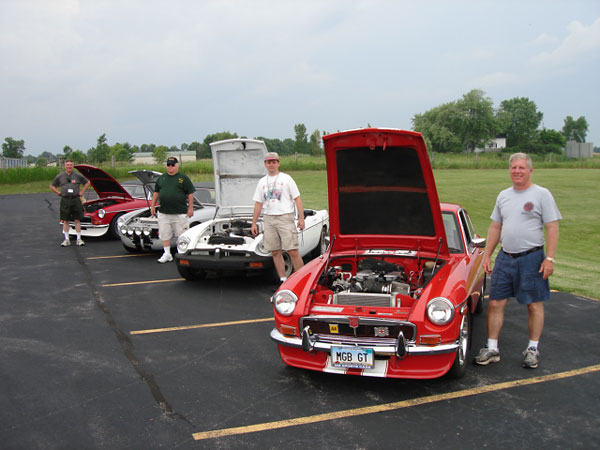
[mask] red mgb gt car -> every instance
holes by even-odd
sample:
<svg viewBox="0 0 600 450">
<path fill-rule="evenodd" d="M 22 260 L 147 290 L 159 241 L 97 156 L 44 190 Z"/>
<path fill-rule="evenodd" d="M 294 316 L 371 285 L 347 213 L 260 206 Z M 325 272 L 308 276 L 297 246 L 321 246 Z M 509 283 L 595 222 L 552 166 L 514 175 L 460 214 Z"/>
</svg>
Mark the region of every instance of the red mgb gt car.
<svg viewBox="0 0 600 450">
<path fill-rule="evenodd" d="M 480 311 L 484 288 L 483 249 L 486 240 L 476 235 L 467 212 L 460 205 L 440 203 L 425 143 L 420 133 L 399 130 L 371 128 L 334 133 L 323 137 L 327 164 L 330 225 L 330 244 L 327 252 L 309 263 L 283 283 L 272 298 L 276 325 L 271 333 L 284 363 L 296 367 L 332 373 L 395 378 L 436 378 L 448 373 L 458 378 L 464 374 L 471 333 L 471 314 Z"/>
</svg>

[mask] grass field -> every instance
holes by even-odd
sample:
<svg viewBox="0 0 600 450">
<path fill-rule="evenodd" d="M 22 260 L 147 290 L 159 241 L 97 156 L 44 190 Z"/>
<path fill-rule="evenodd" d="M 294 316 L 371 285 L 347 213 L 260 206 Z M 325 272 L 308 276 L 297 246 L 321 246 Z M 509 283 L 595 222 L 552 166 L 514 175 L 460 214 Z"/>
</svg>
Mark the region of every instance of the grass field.
<svg viewBox="0 0 600 450">
<path fill-rule="evenodd" d="M 534 169 L 533 181 L 551 190 L 560 209 L 563 219 L 560 224 L 559 246 L 556 256 L 557 262 L 554 275 L 550 279 L 552 289 L 580 294 L 592 298 L 600 299 L 600 196 L 598 192 L 600 185 L 600 169 L 554 168 Z M 485 237 L 490 221 L 490 216 L 497 194 L 511 184 L 507 169 L 462 169 L 444 170 L 436 169 L 434 173 L 441 201 L 460 203 L 468 210 L 478 233 Z M 284 163 L 281 168 L 294 177 L 302 194 L 303 202 L 306 207 L 320 209 L 327 209 L 327 190 L 326 173 L 322 170 L 286 170 Z M 34 181 L 29 183 L 13 184 L 0 184 L 0 194 L 9 194 L 43 192 L 49 192 L 48 181 Z M 212 175 L 204 173 L 191 176 L 194 181 L 203 181 L 212 180 Z"/>
</svg>

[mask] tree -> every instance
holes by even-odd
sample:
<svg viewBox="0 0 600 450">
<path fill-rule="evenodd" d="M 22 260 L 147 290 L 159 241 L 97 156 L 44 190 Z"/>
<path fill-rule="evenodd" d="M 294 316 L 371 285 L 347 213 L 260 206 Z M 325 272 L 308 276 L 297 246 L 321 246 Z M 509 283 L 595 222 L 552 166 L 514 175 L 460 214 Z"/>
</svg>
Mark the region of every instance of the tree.
<svg viewBox="0 0 600 450">
<path fill-rule="evenodd" d="M 88 158 L 91 162 L 100 163 L 108 160 L 110 156 L 110 148 L 107 143 L 106 134 L 102 134 L 97 141 L 97 146 L 88 150 Z"/>
<path fill-rule="evenodd" d="M 304 124 L 301 123 L 294 126 L 295 136 L 295 140 L 293 150 L 296 153 L 310 153 L 311 148 L 308 139 L 307 130 Z"/>
<path fill-rule="evenodd" d="M 157 164 L 162 164 L 166 161 L 168 152 L 169 150 L 166 146 L 162 145 L 160 145 L 155 148 L 152 154 Z"/>
<path fill-rule="evenodd" d="M 490 141 L 498 132 L 498 123 L 495 117 L 492 99 L 483 96 L 486 94 L 481 90 L 473 90 L 464 95 L 462 99 L 457 102 L 457 110 L 459 115 L 455 123 L 456 128 L 461 140 L 461 146 L 465 149 L 472 151 L 477 148 L 485 148 Z"/>
<path fill-rule="evenodd" d="M 563 135 L 567 141 L 585 142 L 588 130 L 588 125 L 587 121 L 583 115 L 576 120 L 574 120 L 572 116 L 567 116 L 564 120 L 564 125 L 562 131 Z"/>
<path fill-rule="evenodd" d="M 63 149 L 63 153 L 65 157 L 69 157 L 69 156 L 73 150 L 72 149 L 70 146 L 66 145 Z"/>
<path fill-rule="evenodd" d="M 535 103 L 527 98 L 522 97 L 502 101 L 499 109 L 497 115 L 500 125 L 500 131 L 507 135 L 507 146 L 513 148 L 527 151 L 527 147 L 534 141 L 537 136 L 537 130 L 543 118 L 543 113 L 538 111 Z"/>
<path fill-rule="evenodd" d="M 228 131 L 223 131 L 223 132 L 212 134 L 206 136 L 203 142 L 203 147 L 202 151 L 199 156 L 197 152 L 197 158 L 211 158 L 212 156 L 210 148 L 210 143 L 219 141 L 221 140 L 238 138 L 237 133 L 232 133 Z"/>
<path fill-rule="evenodd" d="M 2 156 L 10 158 L 22 158 L 24 154 L 25 149 L 24 140 L 16 140 L 11 137 L 6 137 L 4 143 L 2 143 L 2 150 L 3 148 Z"/>
<path fill-rule="evenodd" d="M 79 150 L 74 150 L 69 154 L 69 158 L 76 164 L 86 163 L 87 159 L 86 154 Z"/>
<path fill-rule="evenodd" d="M 544 129 L 539 131 L 536 139 L 530 143 L 528 150 L 530 153 L 541 154 L 553 153 L 560 154 L 562 153 L 565 146 L 566 141 L 564 137 L 560 132 L 550 129 Z"/>
<path fill-rule="evenodd" d="M 130 162 L 133 158 L 133 153 L 129 144 L 127 143 L 122 144 L 118 143 L 110 147 L 109 154 L 110 157 L 114 157 L 115 161 L 126 162 Z"/>
<path fill-rule="evenodd" d="M 199 158 L 202 153 L 203 148 L 202 144 L 196 141 L 194 141 L 187 146 L 187 151 L 194 151 L 196 154 L 196 158 Z"/>
<path fill-rule="evenodd" d="M 310 140 L 311 152 L 313 156 L 317 156 L 321 154 L 322 154 L 322 149 L 320 145 L 321 139 L 320 131 L 319 130 L 315 130 L 311 135 Z"/>
</svg>

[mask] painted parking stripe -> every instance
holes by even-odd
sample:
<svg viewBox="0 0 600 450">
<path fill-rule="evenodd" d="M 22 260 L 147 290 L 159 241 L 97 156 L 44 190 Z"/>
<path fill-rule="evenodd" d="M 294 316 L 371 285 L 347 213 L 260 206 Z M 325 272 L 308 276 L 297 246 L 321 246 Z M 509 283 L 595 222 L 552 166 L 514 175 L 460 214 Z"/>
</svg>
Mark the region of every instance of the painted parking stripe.
<svg viewBox="0 0 600 450">
<path fill-rule="evenodd" d="M 130 334 L 133 335 L 137 335 L 178 331 L 189 330 L 193 329 L 218 327 L 236 325 L 258 323 L 263 322 L 274 321 L 274 317 L 269 317 L 271 318 L 254 319 L 234 321 L 217 323 L 197 324 L 198 325 L 181 326 L 165 328 L 143 330 L 131 331 Z"/>
<path fill-rule="evenodd" d="M 86 259 L 91 260 L 105 259 L 122 258 L 136 257 L 145 256 L 150 256 L 153 254 L 149 253 L 143 253 L 139 254 L 129 254 L 121 255 L 105 256 L 89 257 Z"/>
<path fill-rule="evenodd" d="M 284 428 L 364 415 L 396 410 L 426 404 L 450 400 L 524 386 L 567 378 L 600 371 L 600 364 L 564 372 L 526 379 L 522 379 L 442 394 L 423 397 L 402 401 L 360 408 L 350 409 L 278 421 L 246 426 L 212 430 L 192 434 L 194 440 L 203 440 Z"/>
<path fill-rule="evenodd" d="M 102 287 L 113 287 L 124 286 L 139 285 L 143 284 L 162 283 L 173 282 L 178 281 L 182 281 L 185 279 L 183 278 L 175 278 L 175 279 L 153 280 L 144 281 L 132 282 L 119 283 L 107 284 L 103 284 Z"/>
</svg>

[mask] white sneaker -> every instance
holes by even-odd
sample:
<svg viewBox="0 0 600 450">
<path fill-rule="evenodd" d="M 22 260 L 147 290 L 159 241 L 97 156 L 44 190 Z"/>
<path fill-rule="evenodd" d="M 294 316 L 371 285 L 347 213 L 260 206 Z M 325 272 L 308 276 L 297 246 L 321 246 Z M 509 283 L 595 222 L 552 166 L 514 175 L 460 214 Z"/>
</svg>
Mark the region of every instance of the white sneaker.
<svg viewBox="0 0 600 450">
<path fill-rule="evenodd" d="M 85 246 L 85 245 L 84 241 L 80 238 L 78 240 L 77 238 L 76 245 L 79 246 Z"/>
<path fill-rule="evenodd" d="M 171 254 L 163 253 L 163 254 L 158 260 L 159 263 L 166 263 L 172 261 L 173 261 L 173 257 Z"/>
<path fill-rule="evenodd" d="M 62 247 L 70 246 L 71 245 L 70 240 L 71 239 L 65 238 L 61 244 Z"/>
</svg>

